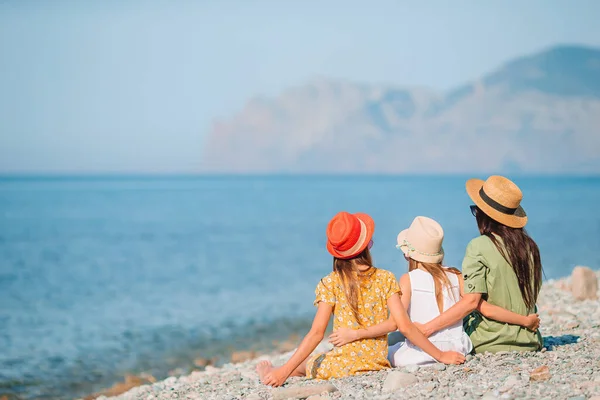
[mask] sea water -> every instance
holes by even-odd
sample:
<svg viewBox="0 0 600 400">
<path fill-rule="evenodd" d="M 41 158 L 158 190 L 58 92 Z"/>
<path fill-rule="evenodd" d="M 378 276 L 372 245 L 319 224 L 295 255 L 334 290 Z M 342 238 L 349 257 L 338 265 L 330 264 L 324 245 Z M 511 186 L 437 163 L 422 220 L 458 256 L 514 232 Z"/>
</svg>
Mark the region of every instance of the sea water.
<svg viewBox="0 0 600 400">
<path fill-rule="evenodd" d="M 468 208 L 471 202 L 464 190 L 465 177 L 344 176 L 274 176 L 270 177 L 186 177 L 4 178 L 0 180 L 0 393 L 13 393 L 23 398 L 73 398 L 111 385 L 128 372 L 149 372 L 159 378 L 189 368 L 196 357 L 218 357 L 260 343 L 267 348 L 273 340 L 304 333 L 310 323 L 315 287 L 319 279 L 331 271 L 331 258 L 325 250 L 325 227 L 336 211 L 368 212 L 376 222 L 373 252 L 376 265 L 401 276 L 407 264 L 395 246 L 396 234 L 420 214 L 439 220 L 445 231 L 445 264 L 459 267 L 468 241 L 477 235 L 476 223 Z M 531 220 L 527 228 L 540 247 L 546 278 L 566 276 L 576 264 L 600 268 L 600 178 L 514 177 L 526 195 L 522 203 Z"/>
</svg>

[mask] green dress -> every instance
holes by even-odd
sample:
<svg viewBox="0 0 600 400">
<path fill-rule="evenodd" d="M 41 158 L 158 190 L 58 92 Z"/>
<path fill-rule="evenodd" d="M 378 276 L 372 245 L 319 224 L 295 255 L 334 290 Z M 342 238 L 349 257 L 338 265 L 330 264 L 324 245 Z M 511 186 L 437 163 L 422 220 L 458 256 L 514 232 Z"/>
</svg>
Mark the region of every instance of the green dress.
<svg viewBox="0 0 600 400">
<path fill-rule="evenodd" d="M 485 300 L 492 304 L 522 315 L 528 315 L 535 312 L 535 309 L 527 309 L 522 297 L 515 272 L 496 247 L 489 237 L 481 236 L 474 239 L 468 244 L 462 266 L 465 293 L 482 293 Z M 539 331 L 535 333 L 523 327 L 500 322 L 486 318 L 476 311 L 464 319 L 465 330 L 470 337 L 476 353 L 480 353 L 488 351 L 493 353 L 501 351 L 536 351 L 541 349 L 543 341 Z"/>
</svg>

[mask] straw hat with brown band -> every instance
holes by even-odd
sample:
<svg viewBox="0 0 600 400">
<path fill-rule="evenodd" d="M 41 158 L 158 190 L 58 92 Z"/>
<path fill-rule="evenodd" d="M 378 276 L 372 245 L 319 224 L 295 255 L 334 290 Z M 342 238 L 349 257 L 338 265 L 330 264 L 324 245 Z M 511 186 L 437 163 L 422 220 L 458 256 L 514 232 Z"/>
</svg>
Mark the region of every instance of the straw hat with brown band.
<svg viewBox="0 0 600 400">
<path fill-rule="evenodd" d="M 504 225 L 514 228 L 523 228 L 526 224 L 528 219 L 526 214 L 520 204 L 523 196 L 521 191 L 515 183 L 505 177 L 499 176 L 491 176 L 485 181 L 478 179 L 471 179 L 466 182 L 466 190 L 468 194 L 478 208 L 492 219 Z"/>
</svg>

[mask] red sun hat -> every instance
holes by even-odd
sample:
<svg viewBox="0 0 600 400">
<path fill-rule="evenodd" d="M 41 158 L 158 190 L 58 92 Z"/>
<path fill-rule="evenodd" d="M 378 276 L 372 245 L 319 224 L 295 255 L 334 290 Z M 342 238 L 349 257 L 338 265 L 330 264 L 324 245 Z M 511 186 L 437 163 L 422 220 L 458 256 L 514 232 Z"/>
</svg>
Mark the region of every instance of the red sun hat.
<svg viewBox="0 0 600 400">
<path fill-rule="evenodd" d="M 369 215 L 362 213 L 351 214 L 347 212 L 340 212 L 334 216 L 327 226 L 327 249 L 331 255 L 337 258 L 344 259 L 350 259 L 355 257 L 361 253 L 368 245 L 372 238 L 374 231 L 374 221 Z"/>
</svg>

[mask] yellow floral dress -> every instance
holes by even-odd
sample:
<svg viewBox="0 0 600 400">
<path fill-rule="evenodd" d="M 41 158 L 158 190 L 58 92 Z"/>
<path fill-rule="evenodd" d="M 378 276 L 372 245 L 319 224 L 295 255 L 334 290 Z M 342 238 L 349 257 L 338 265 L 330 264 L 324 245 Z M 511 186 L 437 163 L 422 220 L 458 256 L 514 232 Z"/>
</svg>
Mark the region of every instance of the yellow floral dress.
<svg viewBox="0 0 600 400">
<path fill-rule="evenodd" d="M 362 327 L 357 322 L 348 303 L 341 279 L 337 273 L 333 272 L 320 281 L 315 291 L 316 298 L 314 303 L 316 307 L 319 302 L 325 302 L 333 307 L 334 321 L 333 327 L 334 331 L 342 327 L 354 329 L 366 328 L 385 321 L 388 317 L 387 301 L 394 293 L 400 293 L 400 289 L 394 274 L 385 270 L 375 268 L 359 275 L 360 289 L 358 300 L 358 307 L 359 317 Z M 387 335 L 372 339 L 363 339 L 335 348 L 328 352 L 314 355 L 309 358 L 306 369 L 308 378 L 321 379 L 339 378 L 365 372 L 382 370 L 391 367 L 387 358 L 388 348 Z"/>
</svg>

